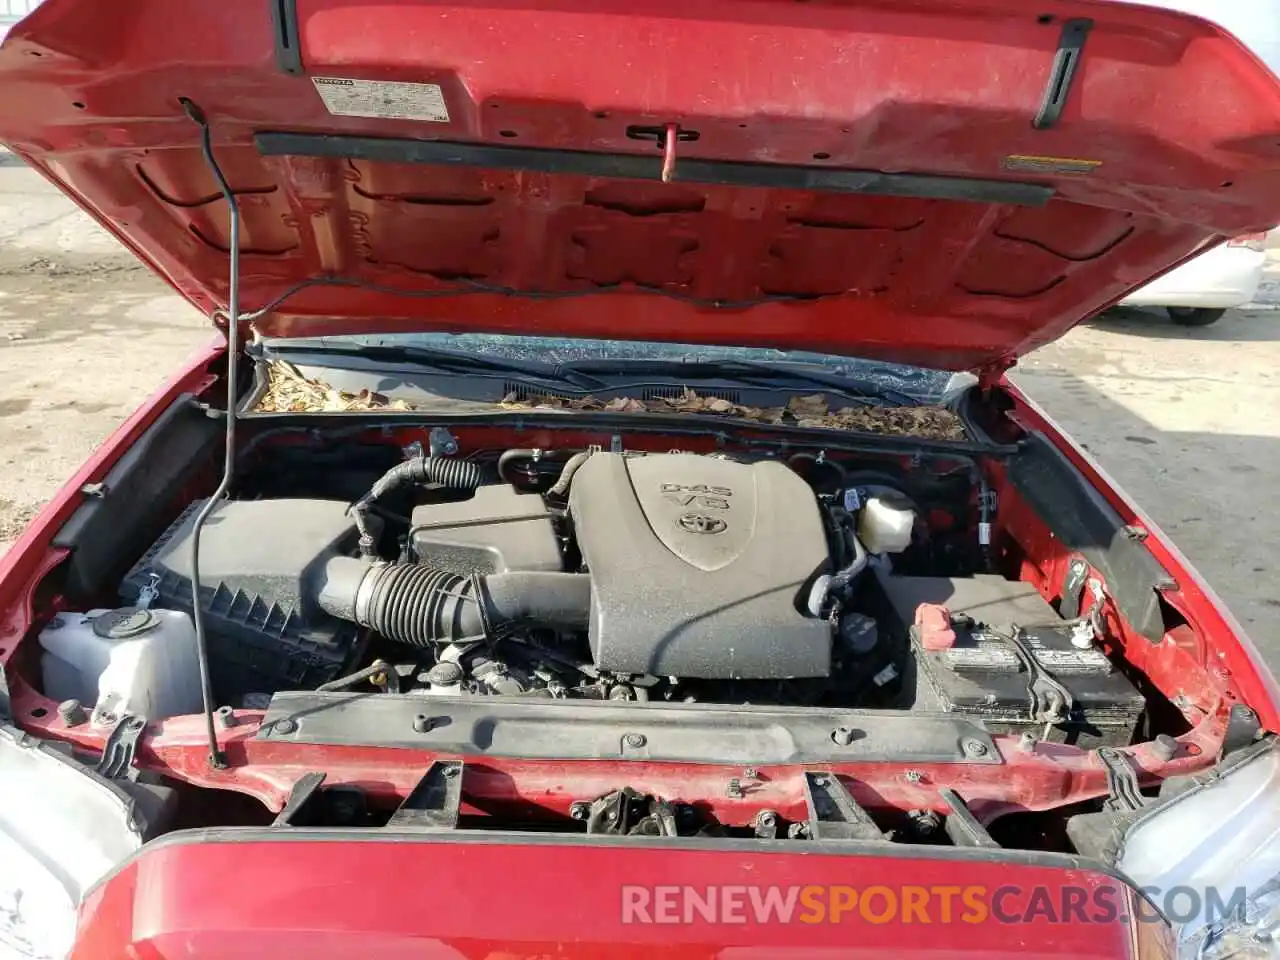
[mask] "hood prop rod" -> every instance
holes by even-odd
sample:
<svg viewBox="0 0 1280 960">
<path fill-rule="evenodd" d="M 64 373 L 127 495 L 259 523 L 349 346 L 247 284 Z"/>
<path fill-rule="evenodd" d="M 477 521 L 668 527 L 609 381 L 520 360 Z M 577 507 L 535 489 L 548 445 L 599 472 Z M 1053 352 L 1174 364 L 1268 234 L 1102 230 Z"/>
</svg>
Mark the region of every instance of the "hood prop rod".
<svg viewBox="0 0 1280 960">
<path fill-rule="evenodd" d="M 665 127 L 663 138 L 663 161 L 660 180 L 664 183 L 670 183 L 675 176 L 676 148 L 679 137 L 679 125 L 674 123 L 668 123 Z"/>
<path fill-rule="evenodd" d="M 202 610 L 199 558 L 201 532 L 210 514 L 227 494 L 233 480 L 235 467 L 239 338 L 240 212 L 236 197 L 213 153 L 209 123 L 203 111 L 188 98 L 182 97 L 179 102 L 187 116 L 200 127 L 200 145 L 204 160 L 227 203 L 229 218 L 229 278 L 226 310 L 214 310 L 215 320 L 220 312 L 226 321 L 228 346 L 226 376 L 225 443 L 222 480 L 194 519 L 191 534 L 191 552 L 192 616 L 195 632 L 203 707 L 209 745 L 208 763 L 212 769 L 226 769 L 227 761 L 219 746 L 215 724 L 215 709 L 209 669 L 208 644 Z"/>
</svg>

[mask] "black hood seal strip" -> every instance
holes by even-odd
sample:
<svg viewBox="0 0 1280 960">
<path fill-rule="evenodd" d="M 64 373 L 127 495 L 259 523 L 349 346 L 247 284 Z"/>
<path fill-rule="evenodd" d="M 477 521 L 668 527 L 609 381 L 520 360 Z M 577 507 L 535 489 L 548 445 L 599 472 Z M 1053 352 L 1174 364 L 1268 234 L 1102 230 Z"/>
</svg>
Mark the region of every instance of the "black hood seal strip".
<svg viewBox="0 0 1280 960">
<path fill-rule="evenodd" d="M 254 135 L 258 151 L 266 156 L 307 156 L 396 163 L 414 163 L 581 175 L 602 178 L 661 180 L 661 159 L 643 155 L 542 148 L 499 146 L 477 143 L 283 132 L 260 132 Z M 949 200 L 1036 207 L 1045 205 L 1055 194 L 1051 186 L 1023 182 L 774 164 L 683 158 L 678 169 L 678 181 L 737 187 L 773 188 Z"/>
</svg>

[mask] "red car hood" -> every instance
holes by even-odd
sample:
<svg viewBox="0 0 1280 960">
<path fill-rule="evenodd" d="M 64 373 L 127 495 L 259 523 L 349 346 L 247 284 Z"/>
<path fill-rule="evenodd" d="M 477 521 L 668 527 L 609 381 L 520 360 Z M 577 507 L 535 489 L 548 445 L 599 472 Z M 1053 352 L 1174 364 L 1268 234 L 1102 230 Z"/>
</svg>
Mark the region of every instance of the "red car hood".
<svg viewBox="0 0 1280 960">
<path fill-rule="evenodd" d="M 266 335 L 445 329 L 767 345 L 856 354 L 957 369 L 998 364 L 1048 341 L 1205 245 L 1280 221 L 1280 90 L 1271 74 L 1233 38 L 1194 17 L 1113 2 L 976 0 L 885 5 L 873 0 L 487 0 L 478 4 L 429 0 L 138 0 L 127 4 L 50 0 L 10 33 L 0 52 L 0 137 L 59 184 L 204 312 L 227 303 L 228 209 L 199 151 L 199 131 L 178 101 L 188 97 L 209 119 L 217 156 L 243 211 L 243 307 L 250 311 L 312 277 L 344 282 L 305 288 L 258 319 Z M 658 141 L 674 133 L 666 184 Z"/>
<path fill-rule="evenodd" d="M 593 844 L 524 838 L 399 837 L 372 841 L 243 836 L 225 830 L 219 843 L 180 833 L 153 844 L 84 901 L 74 960 L 221 958 L 277 960 L 284 957 L 467 960 L 534 958 L 639 958 L 657 955 L 674 960 L 870 957 L 919 958 L 1162 958 L 1165 943 L 1162 923 L 1125 923 L 1134 906 L 1133 893 L 1117 879 L 1058 857 L 999 852 L 993 857 L 944 858 L 917 853 L 885 855 L 806 848 L 806 852 L 716 849 L 714 840 L 678 850 L 656 839 Z M 919 906 L 908 912 L 901 904 L 913 897 Z"/>
</svg>

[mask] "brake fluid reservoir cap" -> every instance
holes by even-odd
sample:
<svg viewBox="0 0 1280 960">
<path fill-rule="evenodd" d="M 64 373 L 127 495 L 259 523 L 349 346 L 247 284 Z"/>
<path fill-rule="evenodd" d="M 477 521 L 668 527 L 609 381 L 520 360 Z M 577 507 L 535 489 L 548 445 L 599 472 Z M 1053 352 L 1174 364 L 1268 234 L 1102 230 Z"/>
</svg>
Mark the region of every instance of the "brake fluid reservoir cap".
<svg viewBox="0 0 1280 960">
<path fill-rule="evenodd" d="M 132 607 L 124 607 L 115 609 L 102 614 L 93 620 L 92 627 L 94 634 L 104 639 L 119 641 L 134 638 L 149 632 L 159 625 L 159 617 L 151 610 Z"/>
</svg>

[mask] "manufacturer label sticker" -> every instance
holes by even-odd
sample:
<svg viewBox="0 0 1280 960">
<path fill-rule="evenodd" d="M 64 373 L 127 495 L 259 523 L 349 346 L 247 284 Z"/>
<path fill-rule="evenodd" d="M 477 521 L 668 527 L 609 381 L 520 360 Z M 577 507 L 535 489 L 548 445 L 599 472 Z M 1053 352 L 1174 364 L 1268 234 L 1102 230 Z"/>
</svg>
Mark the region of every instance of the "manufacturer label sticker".
<svg viewBox="0 0 1280 960">
<path fill-rule="evenodd" d="M 1048 174 L 1066 174 L 1081 175 L 1091 173 L 1102 164 L 1101 160 L 1029 155 L 1007 155 L 1001 163 L 1006 169 L 1026 172 Z"/>
<path fill-rule="evenodd" d="M 390 119 L 402 119 L 435 122 L 449 122 L 449 116 L 441 88 L 438 84 L 403 82 L 379 81 L 326 77 L 313 77 L 312 81 L 326 108 L 332 115 Z"/>
</svg>

